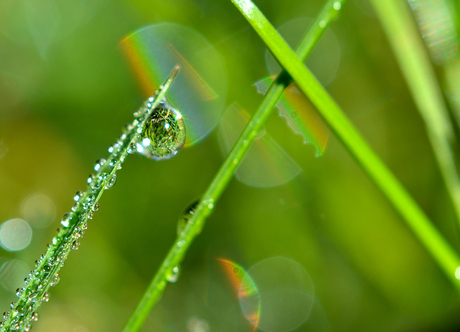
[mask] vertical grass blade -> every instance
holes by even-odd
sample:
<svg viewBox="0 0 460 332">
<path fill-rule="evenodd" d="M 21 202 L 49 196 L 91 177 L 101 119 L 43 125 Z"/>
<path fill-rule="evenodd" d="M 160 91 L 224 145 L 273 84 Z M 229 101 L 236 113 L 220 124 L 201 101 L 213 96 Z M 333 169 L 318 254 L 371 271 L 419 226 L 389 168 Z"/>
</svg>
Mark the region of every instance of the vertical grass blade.
<svg viewBox="0 0 460 332">
<path fill-rule="evenodd" d="M 451 145 L 455 143 L 454 128 L 449 118 L 449 114 L 428 55 L 409 7 L 404 1 L 398 0 L 370 0 L 381 22 L 417 107 L 425 123 L 427 133 L 449 195 L 454 207 L 457 221 L 460 227 L 460 180 L 455 161 L 455 154 Z"/>
<path fill-rule="evenodd" d="M 203 195 L 192 216 L 168 253 L 162 265 L 156 273 L 148 288 L 124 327 L 123 332 L 139 331 L 154 305 L 159 299 L 167 284 L 168 276 L 172 274 L 174 268 L 181 262 L 193 240 L 201 231 L 207 217 L 211 214 L 215 204 L 232 178 L 235 171 L 256 136 L 268 118 L 285 89 L 291 82 L 290 76 L 283 70 L 274 81 L 265 95 L 261 104 L 250 120 L 237 141 L 229 153 L 220 169 Z M 297 55 L 304 60 L 307 58 L 331 21 L 336 18 L 345 0 L 329 0 L 324 7 L 313 24 L 300 43 L 297 49 Z"/>
<path fill-rule="evenodd" d="M 277 60 L 291 76 L 301 89 L 307 95 L 339 139 L 387 198 L 441 268 L 457 290 L 460 291 L 460 281 L 455 276 L 455 272 L 460 263 L 460 258 L 445 239 L 431 223 L 428 218 L 392 173 L 374 152 L 331 97 L 319 83 L 285 42 L 251 0 L 232 0 L 240 11 L 267 45 Z"/>
</svg>

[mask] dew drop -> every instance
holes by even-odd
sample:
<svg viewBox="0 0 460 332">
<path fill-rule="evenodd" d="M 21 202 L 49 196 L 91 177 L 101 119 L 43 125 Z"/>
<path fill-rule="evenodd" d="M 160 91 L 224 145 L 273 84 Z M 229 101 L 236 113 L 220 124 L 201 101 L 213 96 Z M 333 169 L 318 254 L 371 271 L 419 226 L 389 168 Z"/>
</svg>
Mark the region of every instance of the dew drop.
<svg viewBox="0 0 460 332">
<path fill-rule="evenodd" d="M 65 227 L 66 227 L 66 228 L 70 226 L 70 222 L 72 218 L 72 217 L 71 213 L 68 212 L 64 214 L 61 220 L 61 224 Z"/>
<path fill-rule="evenodd" d="M 31 318 L 31 320 L 36 322 L 37 320 L 38 322 L 39 316 L 38 312 L 33 312 Z"/>
<path fill-rule="evenodd" d="M 49 293 L 45 292 L 43 295 L 42 299 L 40 299 L 44 302 L 48 302 L 49 300 Z"/>
<path fill-rule="evenodd" d="M 197 200 L 191 204 L 185 209 L 181 215 L 178 220 L 177 229 L 177 234 L 180 235 L 187 224 L 194 214 L 197 207 L 199 203 L 199 200 Z"/>
<path fill-rule="evenodd" d="M 84 195 L 86 193 L 83 191 L 77 191 L 77 192 L 74 197 L 74 199 L 73 197 L 74 201 L 78 202 Z"/>
<path fill-rule="evenodd" d="M 9 318 L 10 314 L 10 312 L 8 311 L 6 312 L 4 312 L 3 315 L 3 319 L 7 320 Z"/>
<path fill-rule="evenodd" d="M 78 250 L 79 246 L 80 246 L 80 242 L 78 241 L 74 241 L 72 244 L 71 249 L 74 250 Z"/>
<path fill-rule="evenodd" d="M 339 10 L 341 9 L 341 3 L 338 1 L 337 1 L 333 4 L 333 8 L 338 11 Z"/>
<path fill-rule="evenodd" d="M 178 242 L 177 245 L 178 248 L 182 248 L 184 246 L 185 242 L 186 241 L 182 240 Z"/>
<path fill-rule="evenodd" d="M 212 210 L 214 207 L 214 200 L 212 199 L 208 199 L 210 200 L 207 200 L 204 202 L 205 204 L 208 208 L 208 209 Z"/>
<path fill-rule="evenodd" d="M 319 23 L 319 27 L 324 29 L 325 27 L 326 29 L 327 24 L 328 23 L 324 20 L 321 20 Z"/>
<path fill-rule="evenodd" d="M 92 210 L 94 211 L 98 211 L 99 209 L 99 204 L 98 203 L 94 203 L 96 204 L 92 206 Z"/>
<path fill-rule="evenodd" d="M 171 272 L 167 277 L 167 281 L 171 283 L 173 283 L 177 282 L 178 278 L 179 278 L 180 270 L 178 266 L 175 266 L 171 271 Z"/>
<path fill-rule="evenodd" d="M 30 323 L 29 323 L 24 326 L 24 330 L 25 332 L 29 332 L 30 331 L 32 327 Z"/>
<path fill-rule="evenodd" d="M 16 291 L 16 295 L 17 297 L 21 297 L 22 294 L 24 290 L 24 288 L 18 288 Z"/>
<path fill-rule="evenodd" d="M 184 145 L 186 137 L 186 132 L 184 120 L 178 111 L 166 103 L 162 103 L 154 110 L 148 119 L 140 141 L 137 146 L 137 151 L 150 158 L 156 160 L 168 159 L 174 156 Z"/>
<path fill-rule="evenodd" d="M 94 184 L 95 180 L 95 176 L 94 174 L 90 174 L 87 180 L 87 183 L 90 185 Z"/>
<path fill-rule="evenodd" d="M 55 274 L 51 282 L 50 281 L 50 286 L 57 286 L 55 285 L 59 284 L 60 280 L 60 278 L 58 274 Z"/>
<path fill-rule="evenodd" d="M 117 179 L 116 174 L 113 174 L 111 178 L 110 178 L 106 184 L 105 189 L 109 189 L 113 187 L 115 184 Z"/>
<path fill-rule="evenodd" d="M 95 164 L 94 169 L 95 171 L 99 171 L 104 165 L 106 161 L 106 160 L 102 158 L 103 159 L 98 159 Z"/>
</svg>

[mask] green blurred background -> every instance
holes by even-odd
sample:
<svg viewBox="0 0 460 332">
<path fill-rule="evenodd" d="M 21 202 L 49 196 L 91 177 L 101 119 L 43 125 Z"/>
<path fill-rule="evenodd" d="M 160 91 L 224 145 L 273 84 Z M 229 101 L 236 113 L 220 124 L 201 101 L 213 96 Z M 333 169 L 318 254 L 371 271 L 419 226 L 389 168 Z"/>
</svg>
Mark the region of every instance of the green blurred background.
<svg viewBox="0 0 460 332">
<path fill-rule="evenodd" d="M 6 0 L 0 1 L 0 222 L 19 217 L 30 222 L 34 234 L 28 248 L 13 253 L 0 248 L 0 306 L 5 312 L 15 297 L 14 292 L 57 231 L 61 215 L 71 208 L 75 191 L 84 189 L 95 160 L 108 156 L 107 151 L 144 98 L 122 55 L 118 41 L 138 28 L 166 21 L 178 23 L 200 32 L 221 53 L 227 71 L 227 105 L 236 101 L 252 114 L 262 99 L 251 84 L 268 75 L 264 45 L 230 1 L 197 0 L 147 1 L 82 0 L 77 2 Z M 270 189 L 253 188 L 233 179 L 181 266 L 179 282 L 170 285 L 145 324 L 144 331 L 253 331 L 243 316 L 229 284 L 215 273 L 217 257 L 229 259 L 247 269 L 270 257 L 281 256 L 300 263 L 309 274 L 315 287 L 315 303 L 309 319 L 295 331 L 453 331 L 460 328 L 460 303 L 458 294 L 381 194 L 333 135 L 323 156 L 316 159 L 313 145 L 305 145 L 274 112 L 266 128 L 302 168 L 301 174 L 286 185 Z M 40 308 L 41 319 L 33 326 L 35 331 L 118 331 L 123 326 L 175 238 L 177 221 L 182 211 L 202 194 L 223 161 L 215 130 L 199 143 L 185 149 L 171 160 L 156 162 L 136 154 L 128 158 L 119 174 L 116 186 L 105 194 L 78 251 L 71 254 L 60 274 L 62 282 L 51 290 L 50 301 Z M 422 123 L 376 17 L 365 1 L 351 0 L 344 6 L 341 18 L 329 28 L 337 40 L 338 68 L 327 89 L 455 248 L 459 248 L 452 211 Z M 255 1 L 275 27 L 299 17 L 315 17 L 325 1 L 264 1 Z M 35 196 L 35 216 L 26 209 L 30 198 Z M 314 71 L 326 70 L 330 64 L 318 62 Z M 190 322 L 202 321 L 201 330 Z M 327 47 L 319 57 L 328 58 Z M 442 78 L 445 68 L 437 66 Z"/>
</svg>

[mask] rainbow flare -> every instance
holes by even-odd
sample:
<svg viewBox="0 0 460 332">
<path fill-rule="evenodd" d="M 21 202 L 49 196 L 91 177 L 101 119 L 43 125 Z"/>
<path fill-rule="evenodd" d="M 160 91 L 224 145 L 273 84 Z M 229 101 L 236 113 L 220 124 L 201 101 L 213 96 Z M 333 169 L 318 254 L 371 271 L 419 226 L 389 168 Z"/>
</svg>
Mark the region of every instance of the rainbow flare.
<svg viewBox="0 0 460 332">
<path fill-rule="evenodd" d="M 253 331 L 257 329 L 260 317 L 260 299 L 258 290 L 254 282 L 246 271 L 239 265 L 227 259 L 219 258 L 217 260 L 228 278 L 239 300 L 244 314 L 246 318 L 254 328 Z"/>
<path fill-rule="evenodd" d="M 181 64 L 181 71 L 167 94 L 167 99 L 182 115 L 185 121 L 187 133 L 186 145 L 193 144 L 206 136 L 217 124 L 225 104 L 226 90 L 226 77 L 222 60 L 215 48 L 202 36 L 189 28 L 174 23 L 164 23 L 146 27 L 135 32 L 122 40 L 121 47 L 140 85 L 146 96 L 150 96 L 162 83 L 176 64 Z"/>
</svg>

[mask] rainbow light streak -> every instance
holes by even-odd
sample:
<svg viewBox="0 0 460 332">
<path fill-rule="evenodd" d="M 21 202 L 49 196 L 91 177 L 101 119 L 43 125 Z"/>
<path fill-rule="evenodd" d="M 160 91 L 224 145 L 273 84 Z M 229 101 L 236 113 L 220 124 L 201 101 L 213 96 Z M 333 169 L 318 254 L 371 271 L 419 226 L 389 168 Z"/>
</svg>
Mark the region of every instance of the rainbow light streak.
<svg viewBox="0 0 460 332">
<path fill-rule="evenodd" d="M 149 96 L 156 91 L 176 64 L 180 64 L 182 69 L 166 96 L 170 104 L 181 113 L 185 121 L 187 136 L 185 145 L 193 144 L 207 135 L 217 124 L 224 106 L 226 93 L 226 76 L 222 60 L 213 46 L 201 35 L 192 29 L 173 23 L 163 23 L 143 28 L 126 37 L 120 44 L 123 52 L 136 77 L 145 95 Z"/>
<path fill-rule="evenodd" d="M 296 84 L 292 83 L 287 87 L 282 96 L 276 105 L 279 111 L 280 116 L 286 119 L 288 125 L 295 133 L 301 135 L 304 140 L 304 144 L 310 143 L 314 145 L 316 150 L 316 157 L 321 156 L 324 152 L 326 148 L 329 136 L 329 129 L 307 98 L 298 88 Z M 268 77 L 255 83 L 258 93 L 265 94 L 274 78 Z"/>
<path fill-rule="evenodd" d="M 227 259 L 221 258 L 216 259 L 228 278 L 239 300 L 242 307 L 242 310 L 246 318 L 254 328 L 253 331 L 257 329 L 260 317 L 260 301 L 258 289 L 248 273 L 239 265 Z"/>
</svg>

